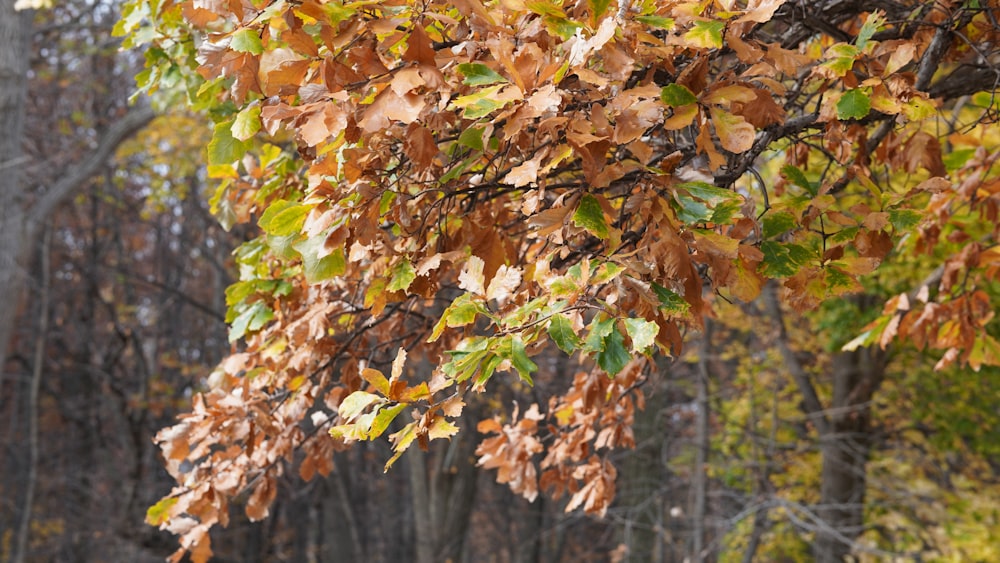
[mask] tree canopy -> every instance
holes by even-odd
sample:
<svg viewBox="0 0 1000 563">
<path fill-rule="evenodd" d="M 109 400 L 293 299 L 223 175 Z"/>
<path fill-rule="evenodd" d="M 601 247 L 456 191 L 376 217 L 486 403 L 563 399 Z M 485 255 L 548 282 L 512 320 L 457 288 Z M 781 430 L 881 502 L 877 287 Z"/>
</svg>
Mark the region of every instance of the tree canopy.
<svg viewBox="0 0 1000 563">
<path fill-rule="evenodd" d="M 210 527 L 228 522 L 229 503 L 244 491 L 247 515 L 265 518 L 287 459 L 305 479 L 332 471 L 332 451 L 388 434 L 393 449 L 386 470 L 409 448 L 455 435 L 467 402 L 502 385 L 530 385 L 545 377 L 552 394 L 478 422 L 480 464 L 529 500 L 543 491 L 570 497 L 567 508 L 602 514 L 614 498 L 616 470 L 606 452 L 634 444 L 632 425 L 656 357 L 673 357 L 729 303 L 750 303 L 777 290 L 784 306 L 803 316 L 826 307 L 829 334 L 838 354 L 891 351 L 903 342 L 936 355 L 937 367 L 1000 365 L 1000 345 L 990 330 L 1000 254 L 996 247 L 998 206 L 997 135 L 989 126 L 997 115 L 999 11 L 992 2 L 881 2 L 876 10 L 858 1 L 704 0 L 699 2 L 518 0 L 398 1 L 135 1 L 126 6 L 118 29 L 131 45 L 149 44 L 139 84 L 165 104 L 185 102 L 211 116 L 215 132 L 207 148 L 208 174 L 218 185 L 210 204 L 224 226 L 255 221 L 262 233 L 236 250 L 240 279 L 225 293 L 234 352 L 212 374 L 190 413 L 157 437 L 177 487 L 149 511 L 148 521 L 177 533 L 195 561 L 208 560 Z M 836 425 L 804 371 L 791 370 L 812 424 L 821 434 Z M 867 326 L 842 308 L 858 298 L 869 298 Z M 550 359 L 570 354 L 579 371 L 554 374 Z"/>
</svg>

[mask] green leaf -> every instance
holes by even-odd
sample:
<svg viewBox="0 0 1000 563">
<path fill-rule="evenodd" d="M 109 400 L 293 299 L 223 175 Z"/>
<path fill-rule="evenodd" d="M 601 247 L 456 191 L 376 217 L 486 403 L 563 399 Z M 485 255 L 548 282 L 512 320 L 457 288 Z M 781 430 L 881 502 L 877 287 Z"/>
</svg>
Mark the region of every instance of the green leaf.
<svg viewBox="0 0 1000 563">
<path fill-rule="evenodd" d="M 761 263 L 762 273 L 768 276 L 777 278 L 793 276 L 800 268 L 814 257 L 813 253 L 804 247 L 794 244 L 784 244 L 773 241 L 763 241 L 760 248 L 765 257 Z"/>
<path fill-rule="evenodd" d="M 704 48 L 722 48 L 723 44 L 722 32 L 725 26 L 725 22 L 713 20 L 700 20 L 695 22 L 691 29 L 684 34 L 684 38 L 690 43 L 696 46 Z"/>
<path fill-rule="evenodd" d="M 261 328 L 274 317 L 273 311 L 262 302 L 258 301 L 249 306 L 233 319 L 229 332 L 229 341 L 234 342 L 245 335 L 248 332 L 255 332 Z"/>
<path fill-rule="evenodd" d="M 524 3 L 525 6 L 531 11 L 539 15 L 558 18 L 565 18 L 566 16 L 564 11 L 550 0 L 531 0 Z"/>
<path fill-rule="evenodd" d="M 208 145 L 208 165 L 229 165 L 241 159 L 246 154 L 250 147 L 250 143 L 234 138 L 232 131 L 234 120 L 221 122 L 215 125 L 212 139 Z"/>
<path fill-rule="evenodd" d="M 605 14 L 610 4 L 610 0 L 588 0 L 588 5 L 591 12 L 591 21 L 596 24 Z"/>
<path fill-rule="evenodd" d="M 818 185 L 809 181 L 802 170 L 793 165 L 785 165 L 781 170 L 782 175 L 788 180 L 794 184 L 804 189 L 814 196 L 818 193 Z"/>
<path fill-rule="evenodd" d="M 860 50 L 864 49 L 868 42 L 881 26 L 883 26 L 886 20 L 879 12 L 873 12 L 868 14 L 864 23 L 861 28 L 855 41 L 856 46 Z"/>
<path fill-rule="evenodd" d="M 668 30 L 672 29 L 675 24 L 675 20 L 672 18 L 653 15 L 649 15 L 645 16 L 637 16 L 635 20 L 650 27 Z"/>
<path fill-rule="evenodd" d="M 644 319 L 637 319 L 629 318 L 624 320 L 626 331 L 632 341 L 632 351 L 640 353 L 653 345 L 659 330 L 659 326 L 654 322 L 648 321 Z"/>
<path fill-rule="evenodd" d="M 697 102 L 697 97 L 686 87 L 680 84 L 672 83 L 662 88 L 660 96 L 661 100 L 670 107 L 678 107 L 692 104 Z"/>
<path fill-rule="evenodd" d="M 924 215 L 917 211 L 909 209 L 889 209 L 889 220 L 896 232 L 899 233 L 907 231 L 920 223 Z"/>
<path fill-rule="evenodd" d="M 572 218 L 573 223 L 577 226 L 583 228 L 592 234 L 602 239 L 608 239 L 610 235 L 609 228 L 605 220 L 601 205 L 595 197 L 589 194 L 585 194 L 581 199 L 575 212 Z"/>
<path fill-rule="evenodd" d="M 259 55 L 263 53 L 263 47 L 260 36 L 256 30 L 248 28 L 244 28 L 233 33 L 231 38 L 230 47 L 233 51 L 250 53 L 254 55 Z"/>
<path fill-rule="evenodd" d="M 392 269 L 392 277 L 387 287 L 387 291 L 405 291 L 417 277 L 416 272 L 412 265 L 409 261 L 404 259 L 395 265 Z"/>
<path fill-rule="evenodd" d="M 583 349 L 588 352 L 599 352 L 604 350 L 606 337 L 614 330 L 614 325 L 615 319 L 612 317 L 601 320 L 600 316 L 594 318 L 591 322 L 590 327 L 590 331 L 585 341 Z"/>
<path fill-rule="evenodd" d="M 332 27 L 336 28 L 338 24 L 353 15 L 357 11 L 353 8 L 345 7 L 340 1 L 331 1 L 322 4 L 322 8 L 329 18 L 329 22 Z"/>
<path fill-rule="evenodd" d="M 678 219 L 687 224 L 694 224 L 706 222 L 711 218 L 712 212 L 704 203 L 684 195 L 678 194 L 677 199 L 677 206 Z"/>
<path fill-rule="evenodd" d="M 336 249 L 328 253 L 324 246 L 329 232 L 324 232 L 294 244 L 293 248 L 301 254 L 303 263 L 303 270 L 307 283 L 314 284 L 345 274 L 346 269 L 346 261 L 342 249 Z"/>
<path fill-rule="evenodd" d="M 871 104 L 869 97 L 862 89 L 853 89 L 845 92 L 837 104 L 837 115 L 839 119 L 859 119 L 865 117 L 870 112 Z"/>
<path fill-rule="evenodd" d="M 705 182 L 696 181 L 684 183 L 678 185 L 683 191 L 677 191 L 675 206 L 680 220 L 688 224 L 702 223 L 707 221 L 722 223 L 728 222 L 731 218 L 737 214 L 742 203 L 742 198 L 736 193 Z"/>
<path fill-rule="evenodd" d="M 538 366 L 528 357 L 525 346 L 520 337 L 514 336 L 508 336 L 501 341 L 502 351 L 497 350 L 499 356 L 510 360 L 521 380 L 532 386 L 533 382 L 530 374 L 538 369 Z M 509 349 L 508 346 L 508 338 L 509 340 Z"/>
<path fill-rule="evenodd" d="M 624 345 L 624 336 L 620 333 L 616 327 L 612 327 L 612 331 L 604 340 L 604 347 L 603 351 L 597 353 L 597 363 L 603 370 L 611 376 L 617 375 L 631 361 L 631 357 Z"/>
<path fill-rule="evenodd" d="M 681 183 L 677 186 L 687 191 L 691 195 L 713 206 L 726 201 L 738 201 L 741 199 L 739 195 L 733 191 L 715 186 L 706 182 L 698 181 Z"/>
<path fill-rule="evenodd" d="M 502 85 L 495 85 L 483 89 L 471 94 L 465 96 L 461 96 L 452 101 L 452 105 L 463 109 L 463 117 L 467 119 L 477 119 L 485 116 L 507 105 L 511 100 L 496 101 Z"/>
<path fill-rule="evenodd" d="M 765 239 L 781 235 L 795 228 L 799 224 L 795 216 L 788 212 L 780 211 L 782 212 L 769 213 L 764 216 L 762 220 L 762 226 L 763 236 Z"/>
<path fill-rule="evenodd" d="M 566 316 L 559 314 L 555 314 L 550 319 L 548 327 L 548 334 L 559 349 L 567 354 L 571 354 L 581 345 L 582 341 L 573 329 L 571 321 Z"/>
<path fill-rule="evenodd" d="M 667 314 L 676 315 L 680 315 L 686 313 L 690 306 L 680 295 L 654 282 L 650 284 L 660 303 L 659 309 Z"/>
<path fill-rule="evenodd" d="M 246 141 L 254 136 L 260 130 L 261 126 L 260 116 L 261 108 L 259 104 L 255 103 L 246 107 L 238 113 L 231 127 L 231 132 L 234 139 L 241 141 Z"/>
<path fill-rule="evenodd" d="M 461 297 L 470 298 L 459 304 L 458 298 L 446 313 L 445 317 L 446 325 L 453 328 L 465 326 L 474 322 L 476 318 L 480 313 L 485 312 L 481 304 L 471 301 L 470 294 L 466 294 Z"/>
<path fill-rule="evenodd" d="M 387 406 L 380 409 L 374 419 L 368 434 L 368 439 L 374 439 L 382 435 L 399 413 L 408 406 L 405 404 L 401 403 L 391 406 Z"/>
<path fill-rule="evenodd" d="M 482 137 L 485 127 L 470 127 L 463 130 L 458 139 L 458 143 L 477 151 L 484 151 L 484 146 Z"/>
<path fill-rule="evenodd" d="M 338 408 L 338 413 L 343 419 L 348 420 L 354 419 L 359 415 L 367 408 L 374 403 L 384 401 L 379 395 L 362 391 L 355 391 L 346 397 L 341 403 Z"/>
<path fill-rule="evenodd" d="M 312 206 L 302 204 L 298 202 L 283 200 L 276 200 L 264 211 L 257 223 L 267 234 L 282 237 L 299 233 Z"/>
<path fill-rule="evenodd" d="M 544 20 L 547 30 L 550 34 L 558 36 L 564 40 L 567 40 L 574 36 L 579 29 L 584 28 L 581 23 L 563 17 L 545 16 Z M 560 78 L 554 81 L 558 83 L 561 78 L 562 74 L 556 73 Z M 567 60 L 566 65 L 570 62 Z"/>
<path fill-rule="evenodd" d="M 494 84 L 503 82 L 504 83 L 509 82 L 506 78 L 496 72 L 484 64 L 478 63 L 462 63 L 457 66 L 458 71 L 465 76 L 462 84 L 473 86 L 478 86 Z"/>
<path fill-rule="evenodd" d="M 854 63 L 860 52 L 855 46 L 844 44 L 842 43 L 834 45 L 828 49 L 825 55 L 828 60 L 820 65 L 830 69 L 836 76 L 842 77 L 853 68 Z"/>
</svg>

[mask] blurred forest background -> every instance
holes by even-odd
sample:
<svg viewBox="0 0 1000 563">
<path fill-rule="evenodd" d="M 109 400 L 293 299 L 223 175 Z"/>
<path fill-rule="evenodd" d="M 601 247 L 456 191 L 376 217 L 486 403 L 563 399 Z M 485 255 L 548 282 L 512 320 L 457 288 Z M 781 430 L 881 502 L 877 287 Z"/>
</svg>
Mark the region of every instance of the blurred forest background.
<svg viewBox="0 0 1000 563">
<path fill-rule="evenodd" d="M 60 0 L 52 8 L 14 12 L 14 0 L 0 0 L 0 57 L 24 64 L 23 74 L 0 74 L 1 180 L 4 245 L 3 316 L 11 321 L 0 373 L 0 561 L 161 561 L 176 549 L 176 538 L 143 523 L 147 509 L 172 487 L 151 437 L 186 409 L 216 363 L 231 349 L 226 335 L 224 289 L 234 280 L 232 250 L 253 235 L 242 225 L 226 233 L 208 211 L 202 153 L 211 129 L 206 119 L 179 111 L 157 116 L 128 102 L 143 54 L 120 51 L 111 30 L 119 15 L 115 1 Z M 788 376 L 790 353 L 807 369 L 830 363 L 832 344 L 817 340 L 816 325 L 846 332 L 858 326 L 861 306 L 847 301 L 824 317 L 777 319 L 764 298 L 756 305 L 729 308 L 719 321 L 646 384 L 647 403 L 635 422 L 636 449 L 618 452 L 618 497 L 604 520 L 563 511 L 566 502 L 541 497 L 530 504 L 473 464 L 477 435 L 470 427 L 450 443 L 408 453 L 406 461 L 384 476 L 381 467 L 390 454 L 385 441 L 365 442 L 334 456 L 330 477 L 303 482 L 296 471 L 285 472 L 270 519 L 252 524 L 236 509 L 227 528 L 213 530 L 215 561 L 507 561 L 808 561 L 810 537 L 825 524 L 810 507 L 819 498 L 819 438 L 807 427 L 798 390 Z M 871 452 L 856 476 L 866 491 L 852 549 L 861 558 L 923 557 L 959 561 L 1000 561 L 997 470 L 1000 459 L 1000 381 L 996 370 L 934 372 L 915 352 L 901 353 L 879 373 L 881 389 L 868 399 L 863 440 Z M 472 408 L 538 402 L 559 379 L 551 375 L 532 388 L 513 385 Z M 535 359 L 553 375 L 569 370 L 564 360 L 551 355 Z M 832 380 L 818 379 L 823 398 L 832 396 Z"/>
</svg>

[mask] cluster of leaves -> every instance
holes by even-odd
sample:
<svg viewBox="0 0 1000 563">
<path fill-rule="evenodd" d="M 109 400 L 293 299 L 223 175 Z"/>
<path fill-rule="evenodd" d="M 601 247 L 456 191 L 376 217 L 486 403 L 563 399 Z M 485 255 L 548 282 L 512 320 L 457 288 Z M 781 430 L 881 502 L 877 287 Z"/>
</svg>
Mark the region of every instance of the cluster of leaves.
<svg viewBox="0 0 1000 563">
<path fill-rule="evenodd" d="M 216 122 L 207 154 L 209 175 L 219 182 L 211 204 L 225 226 L 255 220 L 264 233 L 237 251 L 241 279 L 226 294 L 233 339 L 246 345 L 220 366 L 190 415 L 158 437 L 179 486 L 150 512 L 149 521 L 178 533 L 197 561 L 209 555 L 208 528 L 227 521 L 228 504 L 240 491 L 251 490 L 245 509 L 252 518 L 265 517 L 283 461 L 303 451 L 302 477 L 330 472 L 332 449 L 389 432 L 396 459 L 410 446 L 454 435 L 467 392 L 486 390 L 498 372 L 510 372 L 529 385 L 540 369 L 532 357 L 553 346 L 592 367 L 542 411 L 482 423 L 481 463 L 530 498 L 542 487 L 575 494 L 569 506 L 603 513 L 612 498 L 614 471 L 602 453 L 632 443 L 629 427 L 648 356 L 680 353 L 684 332 L 701 327 L 713 297 L 753 301 L 768 280 L 778 280 L 788 304 L 801 311 L 853 291 L 893 253 L 934 252 L 937 238 L 970 210 L 995 217 L 993 157 L 981 153 L 946 165 L 939 137 L 942 101 L 927 93 L 935 70 L 969 52 L 952 42 L 952 31 L 985 44 L 997 38 L 990 9 L 947 3 L 899 3 L 895 13 L 836 19 L 838 40 L 809 30 L 781 0 L 674 2 L 508 0 L 408 1 L 235 0 L 228 2 L 136 0 L 127 6 L 119 29 L 134 44 L 151 42 L 140 87 L 185 92 L 193 107 L 207 110 Z M 975 366 L 1000 363 L 984 327 L 990 316 L 975 283 L 995 274 L 992 231 L 967 235 L 979 241 L 960 257 L 947 256 L 939 290 L 914 297 L 926 305 L 919 319 L 901 296 L 853 347 L 911 337 Z M 766 183 L 758 170 L 766 156 L 781 171 Z M 537 478 L 542 431 L 551 443 Z"/>
</svg>

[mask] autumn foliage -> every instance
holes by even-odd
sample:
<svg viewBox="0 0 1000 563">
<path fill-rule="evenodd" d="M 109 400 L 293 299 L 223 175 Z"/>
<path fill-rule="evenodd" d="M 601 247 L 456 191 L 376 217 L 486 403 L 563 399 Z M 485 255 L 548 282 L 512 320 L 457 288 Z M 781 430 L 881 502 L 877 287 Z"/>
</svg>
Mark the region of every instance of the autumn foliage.
<svg viewBox="0 0 1000 563">
<path fill-rule="evenodd" d="M 1000 345 L 986 330 L 994 308 L 984 287 L 1000 273 L 1000 254 L 995 245 L 1000 184 L 982 124 L 996 116 L 993 83 L 977 46 L 997 44 L 996 8 L 986 3 L 896 2 L 870 13 L 857 3 L 707 0 L 701 2 L 514 0 L 404 1 L 137 1 L 127 6 L 120 28 L 135 44 L 151 42 L 140 85 L 168 100 L 182 94 L 216 121 L 207 152 L 208 174 L 219 183 L 211 206 L 225 226 L 255 221 L 263 233 L 236 251 L 240 279 L 226 293 L 233 354 L 210 376 L 192 411 L 157 436 L 177 488 L 149 511 L 148 521 L 177 533 L 196 562 L 208 560 L 210 527 L 227 523 L 230 503 L 239 495 L 249 517 L 264 518 L 290 460 L 305 480 L 332 472 L 332 451 L 388 434 L 394 451 L 386 469 L 409 448 L 454 435 L 471 394 L 540 377 L 559 382 L 561 393 L 479 422 L 479 463 L 529 500 L 543 491 L 570 497 L 568 508 L 603 514 L 613 499 L 616 473 L 606 452 L 635 444 L 631 427 L 655 355 L 676 356 L 718 302 L 753 302 L 768 284 L 778 284 L 785 304 L 800 313 L 865 289 L 866 279 L 894 260 L 913 263 L 879 317 L 845 348 L 888 347 L 901 340 L 940 352 L 940 365 L 1000 365 Z M 542 359 L 571 354 L 576 374 L 552 373 Z"/>
</svg>

